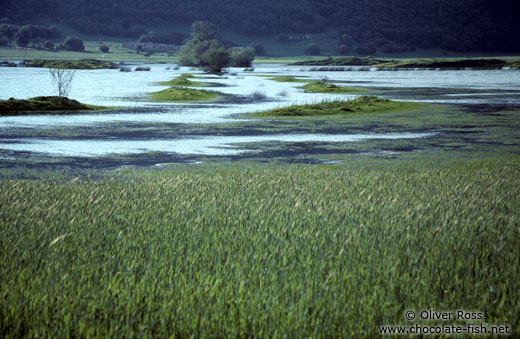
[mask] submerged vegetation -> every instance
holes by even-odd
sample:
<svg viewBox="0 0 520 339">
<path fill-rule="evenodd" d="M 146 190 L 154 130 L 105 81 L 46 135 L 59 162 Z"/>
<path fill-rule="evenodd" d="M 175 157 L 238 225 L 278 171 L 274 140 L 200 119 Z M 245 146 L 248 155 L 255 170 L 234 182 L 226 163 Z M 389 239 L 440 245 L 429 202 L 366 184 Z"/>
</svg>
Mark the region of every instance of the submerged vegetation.
<svg viewBox="0 0 520 339">
<path fill-rule="evenodd" d="M 33 114 L 37 112 L 41 114 L 45 113 L 58 114 L 68 114 L 72 111 L 79 111 L 97 109 L 102 109 L 103 107 L 89 105 L 83 104 L 75 100 L 69 99 L 65 97 L 55 96 L 42 96 L 24 100 L 20 100 L 12 98 L 7 100 L 0 100 L 0 115 L 20 115 Z"/>
<path fill-rule="evenodd" d="M 205 101 L 218 98 L 223 94 L 213 91 L 201 90 L 183 87 L 171 87 L 161 91 L 154 92 L 149 95 L 150 100 L 154 101 L 173 102 L 190 102 Z"/>
<path fill-rule="evenodd" d="M 417 103 L 394 101 L 387 99 L 379 98 L 372 96 L 362 96 L 349 101 L 332 101 L 315 104 L 297 105 L 275 109 L 267 111 L 248 114 L 247 117 L 272 117 L 311 116 L 347 116 L 355 114 L 378 113 L 384 113 L 402 111 L 402 112 L 419 109 L 426 104 Z"/>
<path fill-rule="evenodd" d="M 321 81 L 313 81 L 309 83 L 299 87 L 309 92 L 318 93 L 356 93 L 367 92 L 367 90 L 342 86 L 338 86 L 334 84 L 328 83 Z"/>
<path fill-rule="evenodd" d="M 326 337 L 377 336 L 380 324 L 408 324 L 403 315 L 406 309 L 477 310 L 485 314 L 485 324 L 509 324 L 515 332 L 520 326 L 519 300 L 520 278 L 517 268 L 520 261 L 519 243 L 520 167 L 517 161 L 505 160 L 489 162 L 462 161 L 448 166 L 373 166 L 349 169 L 329 167 L 233 168 L 205 170 L 132 172 L 98 179 L 89 178 L 34 180 L 3 180 L 0 184 L 0 286 L 0 332 L 7 337 L 192 337 L 279 337 L 311 337 L 317 333 Z"/>
<path fill-rule="evenodd" d="M 24 62 L 24 64 L 29 67 L 57 68 L 60 69 L 112 69 L 117 68 L 115 64 L 109 61 L 104 61 L 93 59 L 67 60 L 53 60 L 39 59 L 35 59 Z"/>
</svg>

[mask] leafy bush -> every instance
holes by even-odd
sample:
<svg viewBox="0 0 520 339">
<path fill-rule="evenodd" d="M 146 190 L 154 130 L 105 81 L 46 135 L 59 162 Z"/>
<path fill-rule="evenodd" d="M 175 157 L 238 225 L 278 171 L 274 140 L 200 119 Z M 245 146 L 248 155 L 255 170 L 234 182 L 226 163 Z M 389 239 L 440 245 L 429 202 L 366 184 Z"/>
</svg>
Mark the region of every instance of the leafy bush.
<svg viewBox="0 0 520 339">
<path fill-rule="evenodd" d="M 99 47 L 99 50 L 104 53 L 108 53 L 109 51 L 109 47 L 105 45 L 103 45 Z"/>
<path fill-rule="evenodd" d="M 239 50 L 233 50 L 231 53 L 230 57 L 231 61 L 230 60 L 230 65 L 234 67 L 250 67 L 255 56 L 255 52 L 253 48 L 251 47 L 246 47 L 248 48 L 243 48 Z"/>
<path fill-rule="evenodd" d="M 76 51 L 81 52 L 79 51 L 84 51 L 84 44 L 82 40 L 76 37 L 70 36 L 68 36 L 65 40 L 63 44 L 63 49 L 70 51 Z"/>
<path fill-rule="evenodd" d="M 203 69 L 209 72 L 216 73 L 221 72 L 222 68 L 229 66 L 230 62 L 230 56 L 229 52 L 221 48 L 211 48 L 204 53 L 201 57 L 201 65 Z"/>
</svg>

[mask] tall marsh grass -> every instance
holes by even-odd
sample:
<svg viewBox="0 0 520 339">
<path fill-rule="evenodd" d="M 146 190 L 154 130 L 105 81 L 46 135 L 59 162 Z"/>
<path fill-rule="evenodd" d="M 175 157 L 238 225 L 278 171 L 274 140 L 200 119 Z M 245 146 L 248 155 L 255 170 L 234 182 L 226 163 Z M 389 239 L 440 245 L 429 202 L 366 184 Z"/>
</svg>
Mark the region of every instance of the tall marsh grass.
<svg viewBox="0 0 520 339">
<path fill-rule="evenodd" d="M 78 178 L 63 183 L 46 180 L 3 180 L 0 185 L 0 333 L 5 337 L 136 337 L 209 337 L 343 337 L 376 336 L 378 324 L 408 324 L 403 316 L 406 309 L 475 310 L 484 312 L 487 324 L 509 324 L 514 330 L 520 327 L 520 165 L 507 161 L 501 164 L 468 162 L 446 168 L 404 167 L 355 168 L 291 167 L 264 169 L 221 169 L 168 172 L 140 172 L 100 179 Z"/>
</svg>

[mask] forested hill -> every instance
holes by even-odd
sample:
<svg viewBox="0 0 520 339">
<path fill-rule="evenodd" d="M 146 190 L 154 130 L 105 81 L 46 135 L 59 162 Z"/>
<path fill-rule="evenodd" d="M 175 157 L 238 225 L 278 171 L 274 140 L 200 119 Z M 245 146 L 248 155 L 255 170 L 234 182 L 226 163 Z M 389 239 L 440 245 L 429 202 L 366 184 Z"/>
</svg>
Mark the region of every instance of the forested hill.
<svg viewBox="0 0 520 339">
<path fill-rule="evenodd" d="M 520 51 L 520 36 L 516 20 L 520 11 L 520 2 L 516 0 L 282 0 L 124 0 L 3 0 L 0 9 L 0 17 L 6 17 L 15 23 L 29 23 L 39 17 L 50 17 L 58 23 L 63 21 L 86 33 L 101 33 L 114 36 L 137 36 L 143 25 L 151 29 L 179 23 L 188 25 L 197 20 L 209 20 L 223 30 L 236 31 L 253 36 L 286 33 L 314 33 L 332 29 L 340 29 L 340 35 L 347 34 L 356 41 L 391 41 L 410 46 L 429 48 L 440 47 L 453 50 L 468 51 Z"/>
</svg>

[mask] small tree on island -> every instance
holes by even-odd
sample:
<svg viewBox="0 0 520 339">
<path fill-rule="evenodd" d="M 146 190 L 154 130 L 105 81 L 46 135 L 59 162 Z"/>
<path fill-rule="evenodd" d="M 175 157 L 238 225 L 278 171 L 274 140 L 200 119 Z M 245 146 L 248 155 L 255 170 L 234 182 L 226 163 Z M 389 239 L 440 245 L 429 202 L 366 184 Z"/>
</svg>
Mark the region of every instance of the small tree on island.
<svg viewBox="0 0 520 339">
<path fill-rule="evenodd" d="M 230 66 L 240 66 L 249 67 L 254 57 L 254 48 L 247 48 L 232 53 L 220 47 L 218 42 L 215 38 L 218 32 L 217 28 L 211 23 L 204 21 L 197 21 L 192 24 L 192 32 L 191 37 L 181 48 L 178 53 L 178 65 L 200 67 L 208 72 L 217 73 L 221 72 L 223 68 Z"/>
<path fill-rule="evenodd" d="M 207 71 L 216 73 L 221 72 L 222 68 L 229 66 L 230 56 L 228 52 L 220 47 L 217 40 L 214 39 L 218 31 L 214 25 L 205 21 L 197 21 L 192 24 L 192 31 L 191 38 L 180 48 L 178 55 L 179 64 L 185 66 L 190 66 L 201 67 Z"/>
<path fill-rule="evenodd" d="M 75 71 L 76 70 L 72 69 L 48 68 L 52 79 L 52 82 L 56 95 L 60 97 L 67 97 L 70 91 L 71 85 L 75 75 Z"/>
</svg>

